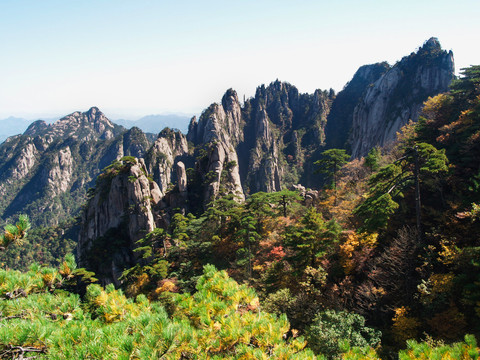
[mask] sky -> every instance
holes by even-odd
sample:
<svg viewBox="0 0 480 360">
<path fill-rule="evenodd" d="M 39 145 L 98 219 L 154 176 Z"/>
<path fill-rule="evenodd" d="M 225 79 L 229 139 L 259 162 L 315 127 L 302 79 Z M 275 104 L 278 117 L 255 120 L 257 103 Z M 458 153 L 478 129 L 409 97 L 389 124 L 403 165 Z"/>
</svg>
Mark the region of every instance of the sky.
<svg viewBox="0 0 480 360">
<path fill-rule="evenodd" d="M 173 0 L 0 0 L 0 119 L 13 116 L 35 119 L 60 116 L 97 106 L 110 118 L 135 119 L 148 114 L 180 113 L 189 115 L 198 114 L 210 104 L 219 101 L 228 88 L 234 88 L 241 99 L 255 95 L 256 87 L 278 79 L 293 84 L 302 92 L 312 93 L 316 89 L 333 89 L 339 92 L 361 65 L 384 61 L 394 63 L 417 49 L 430 37 L 437 37 L 445 50 L 453 50 L 457 69 L 480 63 L 480 0 L 414 0 L 381 1 L 373 0 L 288 1 L 278 0 L 213 1 Z"/>
</svg>

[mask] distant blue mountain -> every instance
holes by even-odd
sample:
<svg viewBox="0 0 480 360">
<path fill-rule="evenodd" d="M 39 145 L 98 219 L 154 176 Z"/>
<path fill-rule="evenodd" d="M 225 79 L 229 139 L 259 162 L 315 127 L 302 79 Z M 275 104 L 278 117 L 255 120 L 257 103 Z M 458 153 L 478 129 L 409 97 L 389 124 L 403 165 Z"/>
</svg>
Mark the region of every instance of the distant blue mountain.
<svg viewBox="0 0 480 360">
<path fill-rule="evenodd" d="M 25 131 L 32 121 L 21 118 L 14 117 L 10 117 L 2 120 L 0 120 L 0 143 L 3 143 L 6 138 L 13 135 L 21 134 Z"/>
<path fill-rule="evenodd" d="M 166 127 L 179 130 L 186 135 L 191 117 L 183 115 L 148 115 L 134 121 L 132 120 L 127 120 L 123 119 L 113 120 L 112 121 L 117 124 L 129 128 L 135 126 L 139 128 L 145 132 L 157 134 Z"/>
</svg>

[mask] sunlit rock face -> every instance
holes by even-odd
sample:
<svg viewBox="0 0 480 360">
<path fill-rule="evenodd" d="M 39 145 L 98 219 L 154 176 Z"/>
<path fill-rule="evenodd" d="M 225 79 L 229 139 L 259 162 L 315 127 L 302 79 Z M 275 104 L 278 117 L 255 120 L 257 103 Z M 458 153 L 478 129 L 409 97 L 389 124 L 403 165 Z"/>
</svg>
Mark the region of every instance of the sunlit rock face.
<svg viewBox="0 0 480 360">
<path fill-rule="evenodd" d="M 165 194 L 170 183 L 174 182 L 176 178 L 175 165 L 182 158 L 188 154 L 188 150 L 187 137 L 180 132 L 168 129 L 164 129 L 159 135 L 153 145 L 145 155 L 145 159 L 149 173 L 153 174 L 153 178 L 158 185 L 163 194 Z"/>
<path fill-rule="evenodd" d="M 117 282 L 125 266 L 133 265 L 137 260 L 133 250 L 138 246 L 137 241 L 156 228 L 155 217 L 152 207 L 160 200 L 158 193 L 158 186 L 148 178 L 145 166 L 143 162 L 136 160 L 137 164 L 120 171 L 117 175 L 99 182 L 94 195 L 89 201 L 82 215 L 81 227 L 78 240 L 77 251 L 79 265 L 90 269 L 94 269 L 100 279 L 105 283 Z M 97 255 L 104 253 L 104 261 L 98 262 Z"/>
<path fill-rule="evenodd" d="M 382 76 L 368 88 L 354 110 L 351 140 L 352 157 L 357 158 L 366 155 L 370 149 L 376 146 L 383 146 L 396 139 L 396 132 L 410 120 L 417 121 L 424 102 L 428 97 L 447 91 L 448 87 L 454 76 L 454 68 L 453 53 L 442 50 L 440 44 L 437 39 L 431 38 L 417 52 L 405 57 Z"/>
</svg>

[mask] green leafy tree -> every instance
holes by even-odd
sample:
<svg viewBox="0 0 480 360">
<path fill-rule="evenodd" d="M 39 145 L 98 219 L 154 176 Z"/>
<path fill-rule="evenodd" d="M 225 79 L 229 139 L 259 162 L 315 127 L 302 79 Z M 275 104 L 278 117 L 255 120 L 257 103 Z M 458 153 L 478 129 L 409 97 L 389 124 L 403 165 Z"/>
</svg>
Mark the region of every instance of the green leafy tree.
<svg viewBox="0 0 480 360">
<path fill-rule="evenodd" d="M 382 332 L 365 326 L 365 320 L 361 315 L 342 311 L 327 310 L 317 314 L 311 325 L 306 331 L 306 336 L 309 346 L 315 353 L 326 355 L 328 359 L 338 358 L 344 352 L 348 351 L 351 347 L 372 348 L 379 346 Z"/>
<path fill-rule="evenodd" d="M 363 220 L 361 231 L 375 232 L 386 227 L 391 216 L 399 206 L 398 199 L 403 198 L 406 190 L 415 188 L 416 194 L 417 217 L 419 215 L 420 191 L 420 182 L 425 186 L 432 188 L 439 187 L 439 177 L 447 173 L 448 169 L 448 161 L 444 150 L 438 150 L 433 146 L 427 143 L 418 143 L 414 149 L 410 148 L 406 150 L 401 158 L 395 162 L 382 167 L 379 171 L 370 177 L 369 181 L 370 191 L 368 197 L 353 212 Z"/>
<path fill-rule="evenodd" d="M 366 167 L 373 171 L 377 171 L 378 170 L 380 166 L 379 164 L 381 153 L 380 149 L 377 147 L 373 147 L 369 152 L 365 158 L 365 162 L 364 163 Z"/>
<path fill-rule="evenodd" d="M 322 215 L 314 207 L 310 207 L 307 211 L 299 223 L 287 227 L 285 231 L 285 244 L 294 251 L 294 255 L 289 259 L 301 274 L 308 265 L 316 269 L 319 259 L 322 257 L 331 249 L 333 244 L 338 241 L 338 237 L 341 231 L 339 224 L 335 220 L 325 221 Z"/>
<path fill-rule="evenodd" d="M 256 245 L 256 242 L 260 239 L 260 235 L 257 230 L 258 221 L 255 217 L 254 213 L 250 209 L 246 208 L 240 219 L 240 225 L 239 229 L 236 234 L 237 239 L 243 245 L 237 252 L 237 258 L 238 256 L 237 264 L 241 266 L 243 265 L 247 265 L 248 278 L 252 278 L 252 247 Z"/>
<path fill-rule="evenodd" d="M 323 158 L 313 163 L 320 168 L 316 171 L 319 173 L 324 174 L 331 183 L 330 184 L 333 188 L 335 192 L 335 203 L 336 201 L 337 175 L 338 171 L 347 163 L 350 158 L 345 149 L 330 149 L 322 152 L 321 157 Z"/>
<path fill-rule="evenodd" d="M 470 101 L 480 94 L 480 65 L 476 65 L 466 68 L 462 68 L 460 73 L 461 77 L 453 81 L 450 87 L 452 95 L 458 98 L 465 99 L 466 101 Z"/>
<path fill-rule="evenodd" d="M 321 159 L 313 163 L 320 168 L 316 171 L 319 173 L 325 174 L 330 181 L 331 181 L 334 188 L 336 187 L 336 176 L 338 171 L 347 163 L 350 158 L 350 154 L 349 156 L 344 149 L 330 149 L 321 153 Z"/>
<path fill-rule="evenodd" d="M 206 220 L 204 223 L 205 230 L 209 230 L 212 236 L 217 236 L 220 240 L 227 234 L 229 226 L 235 226 L 235 222 L 239 217 L 239 212 L 238 199 L 234 194 L 229 194 L 215 200 L 209 204 L 207 209 L 204 214 L 204 219 Z"/>
<path fill-rule="evenodd" d="M 298 193 L 293 191 L 284 190 L 279 192 L 268 193 L 262 192 L 256 193 L 249 197 L 244 204 L 240 206 L 241 212 L 239 216 L 239 221 L 237 226 L 237 230 L 234 234 L 235 241 L 241 245 L 237 252 L 237 264 L 241 266 L 246 266 L 248 277 L 252 278 L 252 267 L 253 255 L 258 248 L 259 241 L 265 234 L 272 219 L 282 215 L 286 217 L 295 203 L 300 199 Z"/>
<path fill-rule="evenodd" d="M 289 330 L 289 323 L 284 315 L 278 317 L 260 310 L 258 297 L 253 289 L 235 282 L 223 271 L 218 271 L 212 266 L 206 266 L 202 275 L 198 280 L 195 294 L 171 294 L 172 313 L 168 314 L 160 302 L 150 302 L 143 294 L 130 299 L 110 284 L 104 288 L 98 285 L 90 285 L 84 297 L 64 291 L 51 292 L 44 280 L 45 274 L 60 273 L 55 269 L 34 266 L 27 272 L 0 270 L 0 305 L 1 309 L 0 326 L 0 357 L 7 359 L 35 358 L 40 359 L 197 359 L 298 359 L 307 360 L 316 358 L 302 338 L 285 340 L 285 335 Z M 7 297 L 14 285 L 23 289 L 13 301 Z"/>
</svg>

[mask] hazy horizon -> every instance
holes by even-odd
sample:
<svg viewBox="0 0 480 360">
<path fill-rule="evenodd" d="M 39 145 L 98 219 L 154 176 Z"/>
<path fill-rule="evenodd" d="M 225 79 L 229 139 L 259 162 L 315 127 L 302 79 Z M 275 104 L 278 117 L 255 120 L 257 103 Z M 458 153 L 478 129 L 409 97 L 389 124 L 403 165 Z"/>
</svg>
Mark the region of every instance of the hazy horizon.
<svg viewBox="0 0 480 360">
<path fill-rule="evenodd" d="M 95 105 L 110 118 L 134 120 L 147 115 L 170 114 L 198 115 L 213 102 L 219 102 L 227 88 L 235 88 L 240 98 L 253 96 L 257 86 L 279 80 L 291 83 L 301 91 L 311 93 L 316 89 L 340 91 L 360 66 L 383 61 L 393 64 L 417 49 L 430 37 L 437 37 L 445 50 L 454 51 L 456 70 L 480 62 L 480 50 L 477 46 L 480 26 L 476 18 L 480 3 L 469 0 L 461 0 L 452 5 L 451 1 L 358 2 L 347 0 L 339 2 L 307 1 L 298 4 L 282 1 L 227 3 L 216 1 L 197 2 L 187 1 L 172 3 L 141 0 L 136 2 L 107 0 L 99 2 L 88 0 L 80 2 L 17 0 L 0 2 L 0 39 L 5 56 L 0 59 L 0 120 L 10 116 L 32 119 L 60 117 L 75 111 L 85 111 Z"/>
</svg>

